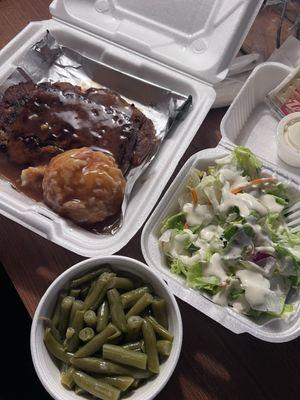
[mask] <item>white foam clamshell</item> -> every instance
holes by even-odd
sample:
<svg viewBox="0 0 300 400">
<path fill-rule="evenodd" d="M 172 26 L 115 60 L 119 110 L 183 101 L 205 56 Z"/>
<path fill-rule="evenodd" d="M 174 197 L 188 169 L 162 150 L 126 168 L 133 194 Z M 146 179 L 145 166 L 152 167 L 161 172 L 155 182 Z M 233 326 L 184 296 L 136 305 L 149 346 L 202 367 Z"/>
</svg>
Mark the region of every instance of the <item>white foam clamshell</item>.
<svg viewBox="0 0 300 400">
<path fill-rule="evenodd" d="M 0 82 L 5 80 L 15 69 L 19 61 L 32 45 L 44 37 L 46 29 L 50 30 L 59 43 L 124 72 L 179 93 L 193 96 L 193 107 L 177 128 L 164 142 L 154 162 L 136 184 L 129 203 L 123 226 L 114 236 L 93 234 L 76 226 L 53 212 L 42 203 L 37 203 L 24 195 L 14 190 L 6 179 L 0 179 L 0 213 L 52 241 L 78 254 L 89 257 L 112 254 L 121 249 L 134 235 L 142 225 L 157 201 L 161 192 L 198 129 L 214 101 L 215 93 L 209 82 L 220 80 L 225 76 L 231 59 L 236 53 L 254 18 L 263 0 L 226 0 L 190 0 L 183 2 L 179 0 L 167 2 L 134 0 L 55 0 L 50 7 L 54 19 L 40 22 L 32 22 L 5 47 L 0 52 Z"/>
<path fill-rule="evenodd" d="M 286 342 L 300 336 L 300 313 L 299 304 L 294 315 L 289 320 L 273 319 L 263 324 L 259 324 L 253 320 L 236 312 L 232 308 L 219 306 L 205 297 L 198 291 L 187 287 L 185 279 L 170 272 L 164 256 L 159 247 L 158 239 L 160 235 L 161 222 L 167 216 L 178 210 L 178 197 L 185 185 L 185 179 L 191 167 L 195 166 L 202 170 L 213 164 L 215 160 L 227 154 L 235 145 L 242 145 L 248 147 L 262 160 L 264 168 L 268 170 L 270 174 L 276 174 L 280 180 L 287 180 L 298 188 L 300 181 L 300 168 L 291 167 L 282 162 L 277 156 L 276 141 L 276 128 L 279 121 L 264 101 L 267 93 L 274 88 L 291 72 L 290 68 L 281 64 L 269 62 L 262 64 L 255 69 L 250 76 L 226 113 L 221 123 L 222 140 L 216 148 L 203 150 L 193 155 L 185 164 L 148 220 L 143 230 L 141 241 L 143 255 L 148 265 L 152 268 L 156 268 L 164 277 L 176 296 L 180 298 L 233 332 L 238 334 L 246 332 L 262 340 L 272 342 Z"/>
<path fill-rule="evenodd" d="M 82 0 L 55 0 L 51 6 L 51 13 L 56 18 L 70 23 L 145 56 L 182 71 L 207 82 L 214 83 L 225 78 L 230 63 L 238 51 L 262 3 L 261 0 L 152 0 L 90 0 L 85 2 L 84 13 L 82 7 Z"/>
</svg>

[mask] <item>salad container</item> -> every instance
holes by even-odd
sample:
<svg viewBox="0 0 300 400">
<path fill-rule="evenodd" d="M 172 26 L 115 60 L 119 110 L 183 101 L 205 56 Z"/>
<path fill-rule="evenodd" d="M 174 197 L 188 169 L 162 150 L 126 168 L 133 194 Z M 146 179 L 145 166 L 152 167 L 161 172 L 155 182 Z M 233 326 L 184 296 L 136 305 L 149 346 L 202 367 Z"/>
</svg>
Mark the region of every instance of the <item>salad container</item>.
<svg viewBox="0 0 300 400">
<path fill-rule="evenodd" d="M 270 342 L 285 342 L 297 338 L 300 334 L 300 324 L 299 293 L 294 303 L 296 307 L 295 312 L 288 319 L 275 318 L 261 323 L 236 312 L 232 308 L 217 305 L 199 291 L 192 289 L 187 286 L 184 278 L 173 273 L 169 269 L 164 255 L 160 249 L 158 240 L 162 222 L 164 218 L 178 212 L 178 197 L 186 185 L 186 177 L 192 166 L 204 170 L 213 165 L 216 159 L 224 157 L 237 146 L 246 146 L 263 162 L 263 167 L 270 175 L 276 174 L 280 181 L 288 181 L 299 193 L 300 169 L 286 165 L 277 155 L 276 131 L 279 120 L 265 102 L 266 95 L 274 88 L 291 72 L 290 68 L 278 63 L 268 62 L 256 67 L 226 113 L 221 123 L 221 130 L 222 138 L 217 148 L 204 150 L 195 154 L 187 161 L 150 217 L 143 230 L 141 242 L 144 257 L 148 265 L 159 272 L 169 284 L 174 294 L 231 331 L 238 334 L 246 332 L 262 340 Z"/>
<path fill-rule="evenodd" d="M 54 0 L 50 6 L 52 19 L 46 21 L 32 22 L 0 51 L 0 84 L 6 80 L 16 68 L 19 62 L 32 45 L 43 38 L 47 29 L 59 43 L 76 51 L 87 57 L 142 80 L 181 94 L 185 96 L 191 95 L 193 99 L 192 107 L 186 117 L 168 137 L 163 143 L 156 158 L 134 187 L 125 216 L 122 228 L 114 235 L 96 235 L 76 226 L 48 209 L 43 203 L 38 203 L 12 188 L 11 184 L 5 179 L 0 179 L 0 213 L 46 238 L 74 252 L 87 257 L 111 254 L 121 249 L 134 235 L 142 225 L 153 208 L 172 173 L 194 136 L 214 101 L 215 93 L 212 85 L 225 78 L 230 62 L 236 54 L 260 7 L 262 0 L 200 0 L 177 1 L 111 0 L 92 0 L 83 2 L 79 0 Z M 127 84 L 124 79 L 118 82 L 119 87 L 113 88 L 122 94 L 122 87 Z"/>
</svg>

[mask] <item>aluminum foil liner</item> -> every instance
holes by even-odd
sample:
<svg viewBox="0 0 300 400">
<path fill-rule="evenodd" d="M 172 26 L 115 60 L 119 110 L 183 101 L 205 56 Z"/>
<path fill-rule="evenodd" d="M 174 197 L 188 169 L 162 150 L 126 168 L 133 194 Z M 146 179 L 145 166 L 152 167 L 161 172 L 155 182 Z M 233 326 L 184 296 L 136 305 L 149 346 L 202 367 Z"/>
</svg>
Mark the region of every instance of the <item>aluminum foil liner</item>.
<svg viewBox="0 0 300 400">
<path fill-rule="evenodd" d="M 2 96 L 7 88 L 21 82 L 33 81 L 35 83 L 48 82 L 68 82 L 74 85 L 78 85 L 85 89 L 92 87 L 105 87 L 117 92 L 127 101 L 135 104 L 154 124 L 156 132 L 157 143 L 154 149 L 143 161 L 138 167 L 130 169 L 126 176 L 127 181 L 121 214 L 113 221 L 103 226 L 103 233 L 115 234 L 121 227 L 130 195 L 137 180 L 149 166 L 155 157 L 164 139 L 185 116 L 192 103 L 192 96 L 188 97 L 125 73 L 102 63 L 86 57 L 71 49 L 60 45 L 48 30 L 45 37 L 34 45 L 30 49 L 20 62 L 17 68 L 6 81 L 1 84 L 0 91 Z"/>
</svg>

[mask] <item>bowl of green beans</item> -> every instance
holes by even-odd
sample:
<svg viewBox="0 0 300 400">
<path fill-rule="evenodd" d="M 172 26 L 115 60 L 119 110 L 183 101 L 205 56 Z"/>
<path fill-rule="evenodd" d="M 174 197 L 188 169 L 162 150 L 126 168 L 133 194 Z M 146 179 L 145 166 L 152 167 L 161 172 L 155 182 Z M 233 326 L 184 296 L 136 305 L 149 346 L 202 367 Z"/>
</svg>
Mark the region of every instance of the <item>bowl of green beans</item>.
<svg viewBox="0 0 300 400">
<path fill-rule="evenodd" d="M 129 399 L 148 400 L 155 398 L 171 377 L 179 358 L 182 342 L 182 320 L 176 300 L 165 282 L 146 265 L 136 260 L 121 256 L 109 256 L 85 260 L 68 269 L 51 284 L 40 301 L 33 319 L 31 331 L 31 352 L 34 366 L 39 379 L 52 397 L 58 400 L 70 400 L 88 398 L 107 400 Z"/>
</svg>

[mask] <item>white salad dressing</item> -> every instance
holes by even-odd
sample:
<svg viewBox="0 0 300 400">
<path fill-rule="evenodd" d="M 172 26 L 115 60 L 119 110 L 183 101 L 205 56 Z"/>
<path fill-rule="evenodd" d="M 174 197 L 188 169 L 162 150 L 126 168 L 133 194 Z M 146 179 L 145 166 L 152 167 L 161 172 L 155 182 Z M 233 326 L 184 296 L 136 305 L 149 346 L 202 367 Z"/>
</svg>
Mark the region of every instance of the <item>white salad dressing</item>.
<svg viewBox="0 0 300 400">
<path fill-rule="evenodd" d="M 233 170 L 225 167 L 224 167 L 220 169 L 219 174 L 220 183 L 225 184 L 228 182 L 230 186 L 230 188 L 235 188 L 243 185 L 248 182 L 247 181 L 246 177 L 245 177 Z"/>
<path fill-rule="evenodd" d="M 196 263 L 197 262 L 201 260 L 201 255 L 200 253 L 196 253 L 192 256 L 180 255 L 178 257 L 181 262 L 187 267 L 189 267 Z"/>
<path fill-rule="evenodd" d="M 235 195 L 237 196 L 246 203 L 250 210 L 253 210 L 257 212 L 261 215 L 263 216 L 267 214 L 268 211 L 266 207 L 257 199 L 254 196 L 247 193 L 241 193 L 243 194 L 239 194 Z"/>
<path fill-rule="evenodd" d="M 265 207 L 267 208 L 269 212 L 275 213 L 279 213 L 283 210 L 284 206 L 277 203 L 275 197 L 269 194 L 265 194 L 260 197 L 260 200 Z"/>
<path fill-rule="evenodd" d="M 228 298 L 229 292 L 232 286 L 232 284 L 230 283 L 220 290 L 212 297 L 212 301 L 219 305 L 223 306 L 227 306 L 228 304 Z"/>
<path fill-rule="evenodd" d="M 220 237 L 223 231 L 223 229 L 219 226 L 213 225 L 209 225 L 206 227 L 201 229 L 200 234 L 201 239 L 208 241 L 210 241 L 215 237 Z"/>
<path fill-rule="evenodd" d="M 250 306 L 246 299 L 245 295 L 243 294 L 241 294 L 237 299 L 232 302 L 232 306 L 234 310 L 240 313 L 246 313 L 250 310 Z"/>
<path fill-rule="evenodd" d="M 249 216 L 250 212 L 250 211 L 247 203 L 240 198 L 240 196 L 239 196 L 227 191 L 222 191 L 222 197 L 223 201 L 221 203 L 219 207 L 219 212 L 224 213 L 228 212 L 228 210 L 232 207 L 238 207 L 240 211 L 240 215 L 243 217 Z"/>
<path fill-rule="evenodd" d="M 211 206 L 205 205 L 199 205 L 199 204 L 195 206 L 194 205 L 190 203 L 186 203 L 183 207 L 183 211 L 186 215 L 186 220 L 187 224 L 192 226 L 196 225 L 200 225 L 202 224 L 206 225 L 210 223 L 214 217 L 214 214 Z"/>
<path fill-rule="evenodd" d="M 270 288 L 270 283 L 268 279 L 264 278 L 262 274 L 260 273 L 248 270 L 240 270 L 236 272 L 236 276 L 240 279 L 241 285 L 245 290 L 245 297 L 248 302 L 252 308 L 264 304 L 266 295 Z"/>
<path fill-rule="evenodd" d="M 220 282 L 225 282 L 228 277 L 226 271 L 225 272 L 225 267 L 220 255 L 216 253 L 211 256 L 211 257 L 210 261 L 206 267 L 204 267 L 203 271 L 203 275 L 206 276 L 214 276 L 220 279 L 222 281 Z"/>
</svg>

